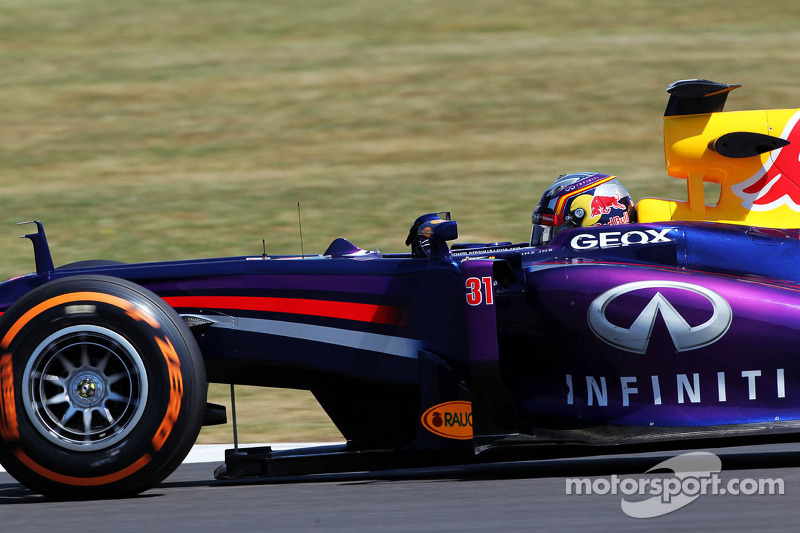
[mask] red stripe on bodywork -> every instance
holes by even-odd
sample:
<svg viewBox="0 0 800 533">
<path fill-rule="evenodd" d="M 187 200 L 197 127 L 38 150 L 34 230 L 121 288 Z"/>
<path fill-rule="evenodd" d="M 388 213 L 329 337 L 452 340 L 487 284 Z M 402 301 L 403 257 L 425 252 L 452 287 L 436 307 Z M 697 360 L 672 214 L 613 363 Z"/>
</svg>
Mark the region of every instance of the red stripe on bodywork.
<svg viewBox="0 0 800 533">
<path fill-rule="evenodd" d="M 182 296 L 163 298 L 169 305 L 175 308 L 203 308 L 274 312 L 317 316 L 393 325 L 399 325 L 403 322 L 401 309 L 389 306 L 346 302 L 320 300 L 268 297 L 211 296 Z"/>
</svg>

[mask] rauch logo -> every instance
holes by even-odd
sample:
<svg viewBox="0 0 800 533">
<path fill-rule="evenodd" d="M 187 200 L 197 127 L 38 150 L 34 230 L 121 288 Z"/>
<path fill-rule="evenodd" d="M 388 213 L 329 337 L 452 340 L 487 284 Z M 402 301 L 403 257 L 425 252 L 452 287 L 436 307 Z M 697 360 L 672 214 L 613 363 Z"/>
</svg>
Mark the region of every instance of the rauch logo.
<svg viewBox="0 0 800 533">
<path fill-rule="evenodd" d="M 471 402 L 466 401 L 450 401 L 433 406 L 424 412 L 421 418 L 421 422 L 426 429 L 439 436 L 446 438 L 462 440 L 472 439 L 473 435 Z"/>
</svg>

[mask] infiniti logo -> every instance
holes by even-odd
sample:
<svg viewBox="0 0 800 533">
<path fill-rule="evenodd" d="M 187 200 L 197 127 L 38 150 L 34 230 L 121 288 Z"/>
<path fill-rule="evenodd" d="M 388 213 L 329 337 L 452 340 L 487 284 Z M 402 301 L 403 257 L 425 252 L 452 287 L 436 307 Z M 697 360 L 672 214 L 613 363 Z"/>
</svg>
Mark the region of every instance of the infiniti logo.
<svg viewBox="0 0 800 533">
<path fill-rule="evenodd" d="M 592 331 L 601 339 L 612 346 L 642 355 L 646 352 L 657 316 L 660 312 L 675 346 L 678 352 L 697 349 L 714 343 L 728 331 L 732 320 L 732 310 L 727 301 L 718 294 L 704 287 L 683 282 L 650 280 L 624 284 L 613 288 L 601 294 L 589 306 L 588 323 Z M 624 328 L 611 323 L 605 315 L 608 305 L 617 298 L 632 291 L 652 288 L 667 288 L 684 290 L 701 295 L 711 303 L 713 310 L 712 316 L 705 322 L 696 326 L 690 326 L 675 308 L 660 292 L 656 293 L 629 328 Z"/>
</svg>

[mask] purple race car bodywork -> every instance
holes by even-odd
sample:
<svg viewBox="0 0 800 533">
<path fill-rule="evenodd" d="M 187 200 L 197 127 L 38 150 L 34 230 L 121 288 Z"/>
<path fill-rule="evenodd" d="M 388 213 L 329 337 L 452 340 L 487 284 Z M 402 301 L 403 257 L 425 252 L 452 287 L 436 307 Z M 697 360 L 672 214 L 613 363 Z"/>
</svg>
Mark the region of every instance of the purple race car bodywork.
<svg viewBox="0 0 800 533">
<path fill-rule="evenodd" d="M 219 409 L 205 404 L 205 381 L 311 390 L 348 442 L 325 453 L 295 454 L 295 469 L 269 450 L 231 452 L 220 477 L 479 460 L 508 449 L 528 453 L 578 453 L 575 448 L 644 444 L 668 447 L 708 438 L 739 442 L 744 438 L 795 439 L 800 431 L 800 362 L 796 348 L 800 325 L 800 231 L 701 221 L 669 220 L 563 231 L 544 247 L 511 244 L 446 246 L 456 235 L 455 221 L 435 220 L 417 230 L 431 241 L 429 257 L 368 252 L 338 238 L 322 255 L 298 257 L 240 257 L 140 264 L 85 262 L 54 269 L 41 225 L 32 238 L 38 271 L 0 284 L 0 458 L 7 470 L 32 488 L 63 499 L 129 494 L 146 489 L 167 476 L 184 457 L 203 423 L 219 422 Z"/>
</svg>

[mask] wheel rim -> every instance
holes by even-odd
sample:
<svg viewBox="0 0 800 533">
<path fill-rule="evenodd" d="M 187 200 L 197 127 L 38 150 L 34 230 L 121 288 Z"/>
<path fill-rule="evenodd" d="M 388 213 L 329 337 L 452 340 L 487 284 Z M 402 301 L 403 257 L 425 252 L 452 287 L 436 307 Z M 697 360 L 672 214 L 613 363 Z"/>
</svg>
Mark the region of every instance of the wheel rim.
<svg viewBox="0 0 800 533">
<path fill-rule="evenodd" d="M 143 414 L 148 394 L 148 381 L 142 358 L 130 342 L 114 331 L 99 326 L 81 325 L 59 330 L 41 342 L 30 357 L 24 370 L 22 393 L 25 409 L 36 430 L 50 441 L 63 448 L 89 452 L 109 447 L 121 440 L 132 431 Z"/>
</svg>

